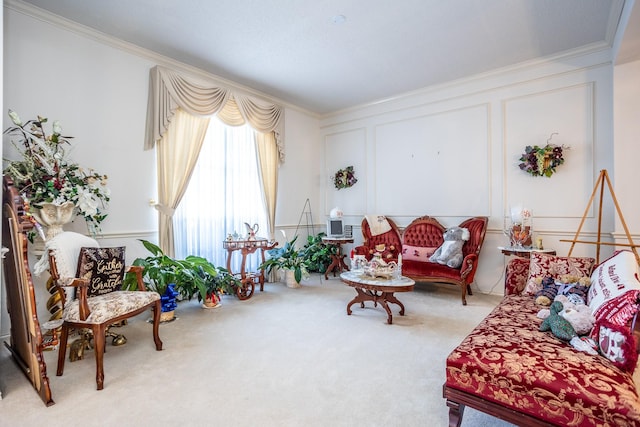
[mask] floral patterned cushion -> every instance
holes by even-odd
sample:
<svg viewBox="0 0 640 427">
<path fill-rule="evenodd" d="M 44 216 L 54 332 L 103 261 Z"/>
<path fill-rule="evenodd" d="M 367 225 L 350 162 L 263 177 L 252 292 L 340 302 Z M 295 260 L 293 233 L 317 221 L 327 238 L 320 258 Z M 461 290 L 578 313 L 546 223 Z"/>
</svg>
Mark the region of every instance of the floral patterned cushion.
<svg viewBox="0 0 640 427">
<path fill-rule="evenodd" d="M 505 272 L 505 295 L 520 294 L 523 292 L 527 282 L 530 262 L 528 259 L 517 257 L 515 257 L 508 262 Z"/>
<path fill-rule="evenodd" d="M 595 262 L 595 258 L 585 257 L 560 257 L 543 253 L 536 252 L 532 252 L 530 258 L 529 273 L 524 292 L 534 296 L 541 288 L 541 284 L 536 281 L 537 278 L 551 277 L 557 280 L 560 276 L 568 274 L 580 277 L 589 277 Z"/>
<path fill-rule="evenodd" d="M 541 321 L 536 315 L 539 309 L 530 295 L 508 295 L 463 341 L 448 357 L 446 363 L 446 386 L 466 392 L 556 425 L 578 426 L 629 425 L 640 425 L 640 399 L 635 389 L 632 375 L 619 369 L 609 360 L 599 355 L 591 355 L 578 351 L 556 338 L 549 332 L 537 331 Z"/>
<path fill-rule="evenodd" d="M 104 295 L 93 297 L 87 299 L 91 313 L 85 321 L 80 321 L 78 300 L 71 301 L 65 308 L 63 314 L 63 320 L 71 322 L 81 322 L 91 324 L 99 324 L 122 315 L 146 306 L 161 298 L 157 292 L 129 291 L 116 291 Z"/>
<path fill-rule="evenodd" d="M 402 250 L 402 254 L 403 260 L 413 260 L 417 261 L 428 262 L 431 255 L 436 251 L 438 247 L 424 247 L 407 245 L 403 245 Z"/>
</svg>

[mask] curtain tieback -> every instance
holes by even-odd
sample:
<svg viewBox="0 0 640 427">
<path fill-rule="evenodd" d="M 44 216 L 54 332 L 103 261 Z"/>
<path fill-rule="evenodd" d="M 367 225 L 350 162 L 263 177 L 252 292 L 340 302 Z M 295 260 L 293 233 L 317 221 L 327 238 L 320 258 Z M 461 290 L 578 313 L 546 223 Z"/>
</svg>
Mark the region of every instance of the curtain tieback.
<svg viewBox="0 0 640 427">
<path fill-rule="evenodd" d="M 160 203 L 158 203 L 154 205 L 155 209 L 157 210 L 166 216 L 171 217 L 175 214 L 175 209 Z"/>
</svg>

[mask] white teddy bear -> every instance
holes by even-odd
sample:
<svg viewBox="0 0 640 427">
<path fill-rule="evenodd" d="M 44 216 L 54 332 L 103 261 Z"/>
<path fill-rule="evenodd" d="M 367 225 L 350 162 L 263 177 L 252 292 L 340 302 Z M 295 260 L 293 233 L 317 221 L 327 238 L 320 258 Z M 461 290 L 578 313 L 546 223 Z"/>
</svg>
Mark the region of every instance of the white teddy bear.
<svg viewBox="0 0 640 427">
<path fill-rule="evenodd" d="M 468 241 L 470 237 L 470 233 L 468 229 L 455 226 L 448 229 L 443 233 L 444 240 L 443 244 L 439 247 L 429 259 L 430 261 L 448 266 L 452 268 L 460 268 L 461 265 L 464 258 L 462 250 L 465 241 Z"/>
</svg>

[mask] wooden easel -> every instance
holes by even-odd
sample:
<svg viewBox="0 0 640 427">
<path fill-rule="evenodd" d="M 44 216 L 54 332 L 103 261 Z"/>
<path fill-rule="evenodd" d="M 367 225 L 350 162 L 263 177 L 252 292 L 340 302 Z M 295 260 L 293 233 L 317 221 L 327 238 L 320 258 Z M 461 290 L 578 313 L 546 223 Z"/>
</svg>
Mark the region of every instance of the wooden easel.
<svg viewBox="0 0 640 427">
<path fill-rule="evenodd" d="M 608 174 L 606 170 L 601 170 L 598 179 L 594 188 L 590 199 L 585 210 L 581 221 L 573 240 L 559 240 L 562 242 L 572 242 L 567 256 L 571 256 L 572 251 L 576 243 L 594 244 L 597 245 L 596 254 L 596 263 L 600 262 L 600 245 L 630 247 L 634 254 L 638 263 L 640 264 L 640 258 L 636 249 L 639 245 L 634 244 L 618 203 L 612 186 Z M 604 188 L 605 180 L 608 187 L 618 215 L 626 234 L 629 243 L 625 244 L 608 242 L 601 241 L 602 206 L 603 204 Z M 589 241 L 577 240 L 595 197 L 598 187 L 600 187 L 600 191 L 598 215 L 598 224 L 597 239 L 595 242 Z"/>
</svg>

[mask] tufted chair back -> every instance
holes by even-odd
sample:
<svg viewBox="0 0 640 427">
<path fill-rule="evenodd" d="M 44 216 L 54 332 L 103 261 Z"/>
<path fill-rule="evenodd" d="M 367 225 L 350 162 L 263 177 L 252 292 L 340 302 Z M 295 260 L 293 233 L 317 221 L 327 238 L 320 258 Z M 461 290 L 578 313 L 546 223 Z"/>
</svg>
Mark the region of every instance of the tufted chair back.
<svg viewBox="0 0 640 427">
<path fill-rule="evenodd" d="M 411 246 L 425 247 L 434 249 L 440 246 L 443 242 L 443 234 L 446 228 L 434 218 L 429 216 L 423 216 L 414 220 L 405 230 L 403 234 L 403 244 Z"/>
<path fill-rule="evenodd" d="M 393 260 L 397 262 L 397 255 L 401 253 L 402 245 L 401 233 L 394 221 L 390 217 L 385 217 L 391 227 L 391 230 L 381 234 L 373 236 L 366 218 L 362 220 L 361 226 L 363 238 L 363 244 L 355 249 L 357 254 L 365 255 L 370 260 L 372 256 L 369 252 L 374 249 L 377 244 L 384 244 L 388 247 L 393 245 L 395 249 L 393 252 Z"/>
</svg>

